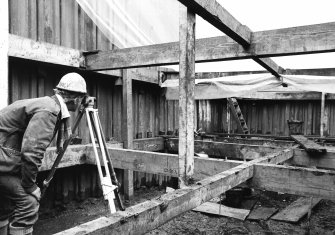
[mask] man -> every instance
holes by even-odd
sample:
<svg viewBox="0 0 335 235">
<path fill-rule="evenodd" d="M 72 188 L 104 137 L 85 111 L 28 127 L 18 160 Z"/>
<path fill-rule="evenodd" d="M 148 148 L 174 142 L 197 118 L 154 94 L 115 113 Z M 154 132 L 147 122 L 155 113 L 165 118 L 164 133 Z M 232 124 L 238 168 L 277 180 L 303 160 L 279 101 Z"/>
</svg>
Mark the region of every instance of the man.
<svg viewBox="0 0 335 235">
<path fill-rule="evenodd" d="M 36 184 L 36 176 L 46 150 L 60 127 L 69 120 L 69 111 L 75 111 L 80 104 L 82 99 L 86 93 L 86 84 L 84 79 L 78 73 L 69 73 L 62 77 L 55 90 L 55 95 L 50 97 L 44 97 L 17 101 L 6 107 L 0 111 L 0 235 L 7 234 L 7 225 L 9 222 L 9 234 L 32 234 L 34 224 L 38 218 L 39 201 L 41 197 L 41 193 L 40 189 Z"/>
</svg>

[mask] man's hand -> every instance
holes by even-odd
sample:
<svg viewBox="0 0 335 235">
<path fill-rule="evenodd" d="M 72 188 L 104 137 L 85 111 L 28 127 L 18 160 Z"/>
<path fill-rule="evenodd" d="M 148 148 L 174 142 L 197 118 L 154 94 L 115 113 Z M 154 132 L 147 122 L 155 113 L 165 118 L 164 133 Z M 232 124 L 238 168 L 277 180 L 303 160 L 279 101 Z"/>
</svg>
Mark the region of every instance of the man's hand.
<svg viewBox="0 0 335 235">
<path fill-rule="evenodd" d="M 40 201 L 41 197 L 41 191 L 39 187 L 37 187 L 37 189 L 32 192 L 31 191 L 31 195 L 35 197 L 37 201 Z"/>
</svg>

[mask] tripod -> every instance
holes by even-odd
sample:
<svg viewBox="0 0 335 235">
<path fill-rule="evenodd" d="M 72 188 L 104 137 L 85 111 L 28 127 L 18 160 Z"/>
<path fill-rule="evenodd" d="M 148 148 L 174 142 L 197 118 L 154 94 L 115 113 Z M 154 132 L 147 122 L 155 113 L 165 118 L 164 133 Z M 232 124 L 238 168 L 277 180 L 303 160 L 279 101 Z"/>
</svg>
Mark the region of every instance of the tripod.
<svg viewBox="0 0 335 235">
<path fill-rule="evenodd" d="M 116 212 L 114 201 L 115 197 L 117 201 L 121 210 L 125 210 L 124 206 L 120 197 L 119 189 L 120 187 L 113 167 L 111 158 L 108 151 L 105 138 L 103 134 L 102 128 L 100 120 L 98 116 L 98 110 L 93 108 L 94 106 L 95 98 L 87 96 L 83 99 L 79 113 L 76 119 L 72 129 L 72 133 L 74 133 L 77 128 L 82 117 L 86 112 L 87 121 L 89 129 L 91 141 L 93 146 L 94 153 L 98 169 L 99 176 L 103 191 L 104 199 L 108 201 L 109 205 L 110 212 L 112 213 Z M 58 155 L 47 177 L 43 182 L 42 192 L 42 196 L 44 195 L 46 190 L 49 185 L 62 158 L 67 148 L 74 136 L 73 134 L 63 144 L 63 148 Z M 95 139 L 97 139 L 100 151 L 103 164 L 105 166 L 103 170 L 98 151 L 98 147 Z"/>
</svg>

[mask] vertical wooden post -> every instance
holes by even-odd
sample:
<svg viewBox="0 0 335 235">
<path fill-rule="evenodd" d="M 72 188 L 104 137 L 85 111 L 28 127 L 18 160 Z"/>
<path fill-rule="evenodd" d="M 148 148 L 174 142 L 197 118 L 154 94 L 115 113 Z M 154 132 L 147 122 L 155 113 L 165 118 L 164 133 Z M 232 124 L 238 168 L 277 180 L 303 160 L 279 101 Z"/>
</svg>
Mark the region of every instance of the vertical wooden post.
<svg viewBox="0 0 335 235">
<path fill-rule="evenodd" d="M 0 41 L 0 110 L 8 105 L 9 92 L 9 88 L 8 61 L 8 47 L 9 25 L 9 14 L 8 1 L 7 0 L 1 2 L 0 13 L 0 36 L 1 34 Z"/>
<path fill-rule="evenodd" d="M 226 115 L 227 121 L 226 119 L 227 129 L 227 133 L 229 134 L 231 133 L 231 129 L 229 128 L 231 128 L 230 117 L 231 116 L 230 113 L 230 108 L 229 103 L 227 98 L 226 107 L 226 112 L 227 110 Z"/>
<path fill-rule="evenodd" d="M 191 12 L 184 6 L 180 5 L 179 39 L 180 43 L 179 68 L 180 72 L 179 83 L 179 175 L 178 184 L 179 188 L 186 186 L 193 175 L 194 169 L 194 104 L 195 68 L 195 14 Z"/>
<path fill-rule="evenodd" d="M 322 92 L 321 95 L 321 109 L 320 126 L 320 136 L 322 137 L 326 134 L 328 133 L 328 112 L 327 112 L 325 107 L 326 93 Z"/>
<path fill-rule="evenodd" d="M 131 77 L 127 75 L 127 70 L 122 70 L 123 82 L 123 88 L 122 111 L 122 137 L 124 141 L 124 148 L 131 149 L 133 148 L 133 116 L 132 93 L 132 81 Z M 124 170 L 124 195 L 126 200 L 131 200 L 134 194 L 133 183 L 133 171 L 129 170 Z"/>
</svg>

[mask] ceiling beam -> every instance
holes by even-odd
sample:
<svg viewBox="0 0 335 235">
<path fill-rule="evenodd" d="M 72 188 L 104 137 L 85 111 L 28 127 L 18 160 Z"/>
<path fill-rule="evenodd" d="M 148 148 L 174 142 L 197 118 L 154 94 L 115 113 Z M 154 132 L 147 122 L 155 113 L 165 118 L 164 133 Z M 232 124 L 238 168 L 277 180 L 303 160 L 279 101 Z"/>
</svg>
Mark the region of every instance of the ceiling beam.
<svg viewBox="0 0 335 235">
<path fill-rule="evenodd" d="M 246 49 L 250 47 L 251 41 L 252 32 L 247 26 L 243 25 L 238 21 L 224 8 L 218 3 L 214 0 L 213 1 L 203 0 L 178 0 L 187 7 L 210 23 L 225 34 L 233 39 L 241 45 Z M 273 60 L 269 58 L 265 59 L 259 59 L 256 54 L 253 60 L 259 64 L 271 73 L 278 78 L 280 77 L 279 73 L 283 70 L 281 67 L 276 64 Z"/>
<path fill-rule="evenodd" d="M 181 3 L 190 9 L 195 13 L 200 16 L 221 31 L 244 47 L 249 47 L 251 39 L 251 30 L 247 26 L 243 25 L 238 21 L 225 9 L 221 5 L 215 1 L 197 0 L 179 0 Z"/>
<path fill-rule="evenodd" d="M 256 54 L 258 58 L 320 53 L 335 52 L 335 22 L 321 24 L 304 26 L 255 32 L 253 34 L 250 46 L 247 50 L 230 38 L 226 36 L 200 39 L 196 40 L 196 62 L 209 62 L 248 59 L 254 59 Z M 88 70 L 102 70 L 126 68 L 171 65 L 179 63 L 179 42 L 171 42 L 173 43 L 158 44 L 154 45 L 131 48 L 111 50 L 85 56 L 85 62 L 83 65 Z"/>
</svg>

